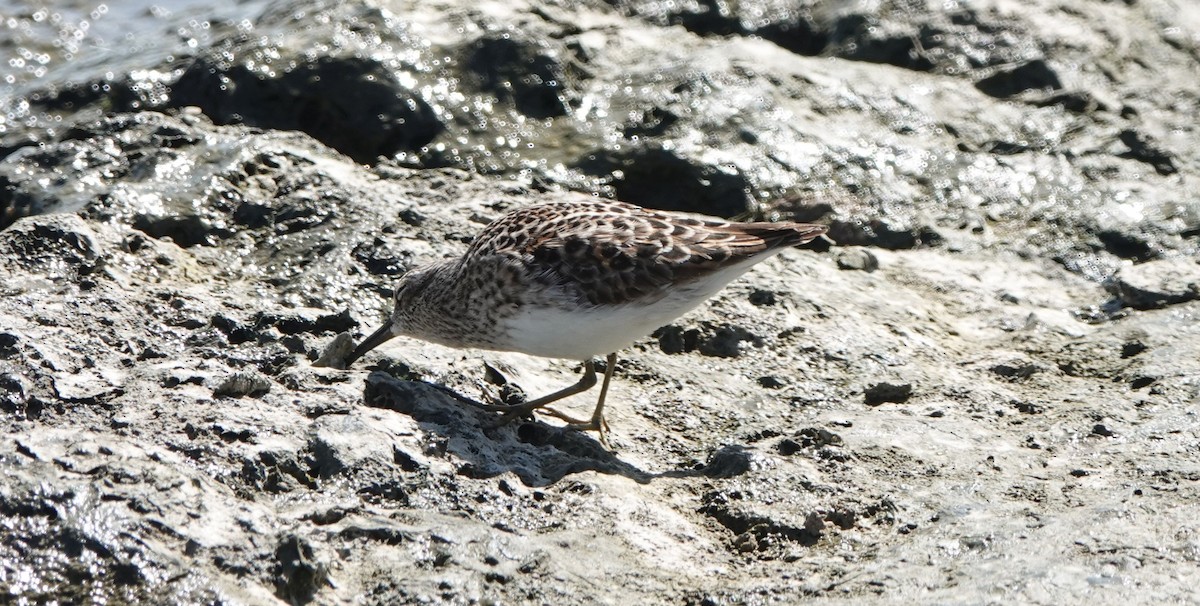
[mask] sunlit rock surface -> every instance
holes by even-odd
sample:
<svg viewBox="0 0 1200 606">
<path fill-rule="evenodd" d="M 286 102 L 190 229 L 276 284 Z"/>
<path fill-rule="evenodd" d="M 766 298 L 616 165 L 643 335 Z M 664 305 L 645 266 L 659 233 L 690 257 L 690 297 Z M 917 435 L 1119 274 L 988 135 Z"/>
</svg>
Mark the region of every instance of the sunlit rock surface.
<svg viewBox="0 0 1200 606">
<path fill-rule="evenodd" d="M 6 10 L 0 50 L 0 297 L 0 596 L 28 603 L 739 603 L 850 602 L 1151 603 L 1195 601 L 1197 455 L 1194 412 L 1200 403 L 1200 137 L 1200 13 L 1185 3 L 1023 3 L 593 2 L 253 2 Z M 519 205 L 594 195 L 707 214 L 826 222 L 834 243 L 783 253 L 690 315 L 623 352 L 608 401 L 613 451 L 545 419 L 500 427 L 470 403 L 540 395 L 576 381 L 579 362 L 453 349 L 399 338 L 347 371 L 322 365 L 383 320 L 395 278 L 415 264 L 461 253 L 486 222 Z M 582 415 L 594 401 L 590 393 L 567 403 Z"/>
</svg>

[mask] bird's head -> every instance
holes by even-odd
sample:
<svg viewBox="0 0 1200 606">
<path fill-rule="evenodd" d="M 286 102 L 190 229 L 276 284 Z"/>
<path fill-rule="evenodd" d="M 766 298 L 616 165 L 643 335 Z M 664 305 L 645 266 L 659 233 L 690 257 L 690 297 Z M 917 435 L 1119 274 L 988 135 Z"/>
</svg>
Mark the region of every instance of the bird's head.
<svg viewBox="0 0 1200 606">
<path fill-rule="evenodd" d="M 410 307 L 411 302 L 423 292 L 428 284 L 434 268 L 430 266 L 411 270 L 401 277 L 395 288 L 393 298 L 394 305 L 392 313 L 384 323 L 379 328 L 364 339 L 345 360 L 347 368 L 366 353 L 388 341 L 394 337 L 405 333 L 407 311 Z"/>
</svg>

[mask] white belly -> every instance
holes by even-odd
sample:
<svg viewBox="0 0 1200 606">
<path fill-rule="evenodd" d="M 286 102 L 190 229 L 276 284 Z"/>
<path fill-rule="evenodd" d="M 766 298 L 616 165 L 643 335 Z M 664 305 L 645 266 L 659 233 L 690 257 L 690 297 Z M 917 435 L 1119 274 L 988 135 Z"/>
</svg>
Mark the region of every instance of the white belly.
<svg viewBox="0 0 1200 606">
<path fill-rule="evenodd" d="M 769 254 L 739 265 L 730 267 L 685 285 L 674 286 L 663 298 L 648 304 L 630 304 L 573 310 L 545 307 L 530 307 L 503 321 L 501 328 L 509 335 L 508 344 L 503 349 L 544 357 L 583 360 L 616 352 L 694 309 L 730 282 L 746 272 L 751 266 L 773 255 Z"/>
</svg>

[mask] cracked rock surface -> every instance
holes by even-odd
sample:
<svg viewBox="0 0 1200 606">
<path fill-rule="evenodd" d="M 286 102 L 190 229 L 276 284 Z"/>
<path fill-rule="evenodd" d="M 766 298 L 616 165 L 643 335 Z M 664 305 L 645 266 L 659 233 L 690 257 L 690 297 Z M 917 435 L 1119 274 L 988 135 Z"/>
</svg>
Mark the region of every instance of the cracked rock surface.
<svg viewBox="0 0 1200 606">
<path fill-rule="evenodd" d="M 891 603 L 1152 603 L 1197 601 L 1200 395 L 1200 137 L 1200 13 L 1165 1 L 837 4 L 810 2 L 325 2 L 290 0 L 133 13 L 128 25 L 155 33 L 109 55 L 78 54 L 68 8 L 49 31 L 36 11 L 16 12 L 1 39 L 22 61 L 8 62 L 0 136 L 0 599 L 28 603 L 545 603 L 550 604 Z M 386 316 L 395 278 L 421 262 L 460 254 L 483 226 L 513 207 L 594 195 L 674 210 L 825 222 L 833 239 L 771 258 L 696 311 L 622 351 L 608 398 L 611 450 L 544 417 L 502 426 L 475 405 L 546 394 L 577 381 L 581 363 L 394 340 L 347 370 L 330 367 Z M 596 392 L 570 398 L 562 408 L 586 416 Z M 90 36 L 108 31 L 100 12 Z"/>
</svg>

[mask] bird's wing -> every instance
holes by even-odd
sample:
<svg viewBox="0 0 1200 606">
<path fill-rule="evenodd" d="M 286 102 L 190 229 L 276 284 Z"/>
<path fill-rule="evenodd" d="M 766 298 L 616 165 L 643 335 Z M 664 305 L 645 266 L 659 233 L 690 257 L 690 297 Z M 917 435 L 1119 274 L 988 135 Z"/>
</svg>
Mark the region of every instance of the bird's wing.
<svg viewBox="0 0 1200 606">
<path fill-rule="evenodd" d="M 685 283 L 778 248 L 803 244 L 825 232 L 824 226 L 795 223 L 738 223 L 646 209 L 618 202 L 596 201 L 544 204 L 513 212 L 489 226 L 476 240 L 467 256 L 496 254 L 513 257 L 544 284 L 561 287 L 564 292 L 573 292 L 593 305 L 612 305 L 659 298 L 670 286 Z"/>
</svg>

